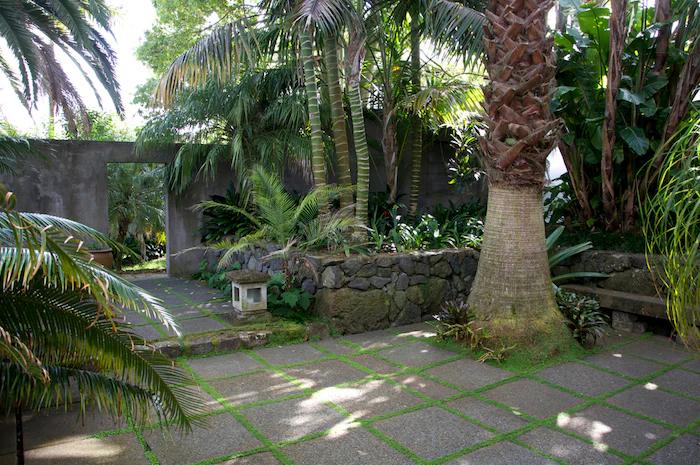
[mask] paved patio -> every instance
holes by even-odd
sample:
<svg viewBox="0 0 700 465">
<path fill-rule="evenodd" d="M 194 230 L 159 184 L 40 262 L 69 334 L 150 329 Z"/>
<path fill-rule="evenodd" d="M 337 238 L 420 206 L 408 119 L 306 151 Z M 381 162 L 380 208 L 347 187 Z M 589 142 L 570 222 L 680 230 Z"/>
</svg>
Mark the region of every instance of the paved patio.
<svg viewBox="0 0 700 465">
<path fill-rule="evenodd" d="M 319 342 L 179 360 L 195 375 L 208 405 L 207 428 L 196 428 L 191 436 L 165 435 L 155 428 L 137 432 L 125 424 L 115 425 L 100 416 L 89 416 L 81 426 L 73 413 L 28 418 L 25 425 L 29 464 L 77 465 L 88 464 L 175 464 L 282 465 L 375 465 L 432 464 L 467 465 L 533 465 L 556 464 L 585 465 L 689 465 L 700 463 L 700 361 L 666 340 L 658 337 L 630 338 L 598 354 L 531 373 L 513 373 L 494 366 L 481 364 L 431 344 L 431 328 L 425 324 Z M 0 465 L 13 464 L 12 423 L 1 426 Z"/>
<path fill-rule="evenodd" d="M 198 281 L 167 277 L 159 274 L 127 277 L 136 284 L 163 301 L 163 306 L 172 314 L 179 325 L 182 337 L 221 330 L 233 329 L 233 325 L 222 316 L 233 311 L 230 300 L 219 291 L 208 287 Z M 135 312 L 127 312 L 125 320 L 133 325 L 134 332 L 148 340 L 156 341 L 175 337 L 174 331 L 165 328 L 160 323 Z"/>
</svg>

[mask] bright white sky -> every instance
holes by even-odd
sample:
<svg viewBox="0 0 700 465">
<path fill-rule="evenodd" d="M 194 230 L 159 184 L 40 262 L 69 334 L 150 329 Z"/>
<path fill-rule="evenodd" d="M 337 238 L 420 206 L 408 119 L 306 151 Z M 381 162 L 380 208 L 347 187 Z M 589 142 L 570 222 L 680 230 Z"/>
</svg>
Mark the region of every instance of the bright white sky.
<svg viewBox="0 0 700 465">
<path fill-rule="evenodd" d="M 113 32 L 115 37 L 111 41 L 117 56 L 117 79 L 121 86 L 122 100 L 125 107 L 125 124 L 130 127 L 136 127 L 142 123 L 137 111 L 138 107 L 131 103 L 137 86 L 145 82 L 151 74 L 150 70 L 136 59 L 135 52 L 145 33 L 155 21 L 155 11 L 150 0 L 108 0 L 109 4 L 117 11 L 113 18 Z M 23 133 L 40 137 L 46 135 L 46 125 L 48 118 L 48 104 L 43 100 L 30 116 L 4 81 L 0 79 L 0 99 L 2 111 L 13 126 Z M 108 113 L 116 113 L 107 94 L 101 91 L 103 107 L 101 110 L 90 87 L 82 78 L 69 60 L 62 60 L 71 76 L 78 76 L 74 82 L 88 107 Z"/>
</svg>

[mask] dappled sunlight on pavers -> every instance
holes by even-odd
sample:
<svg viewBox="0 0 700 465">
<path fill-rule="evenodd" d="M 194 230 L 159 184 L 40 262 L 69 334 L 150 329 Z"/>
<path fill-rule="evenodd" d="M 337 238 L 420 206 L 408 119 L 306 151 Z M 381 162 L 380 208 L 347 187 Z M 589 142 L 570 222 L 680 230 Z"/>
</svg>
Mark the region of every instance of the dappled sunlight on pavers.
<svg viewBox="0 0 700 465">
<path fill-rule="evenodd" d="M 611 447 L 628 454 L 639 454 L 650 447 L 657 441 L 664 438 L 670 434 L 670 430 L 656 424 L 604 406 L 595 405 L 585 410 L 571 415 L 565 414 L 559 415 L 556 422 L 557 426 L 576 433 L 583 437 L 603 446 Z"/>
<path fill-rule="evenodd" d="M 311 343 L 181 359 L 180 363 L 197 376 L 208 427 L 195 427 L 192 435 L 167 434 L 152 427 L 141 433 L 132 432 L 127 424 L 114 424 L 106 417 L 87 418 L 85 427 L 77 428 L 77 417 L 58 413 L 35 424 L 33 419 L 26 422 L 29 465 L 147 464 L 150 446 L 156 464 L 295 465 L 551 465 L 688 465 L 699 455 L 700 414 L 694 361 L 663 339 L 628 338 L 629 345 L 609 346 L 598 354 L 521 374 L 475 361 L 446 349 L 426 336 L 429 326 L 423 324 Z M 0 421 L 0 465 L 14 464 L 13 441 L 14 424 Z"/>
<path fill-rule="evenodd" d="M 141 445 L 133 434 L 124 434 L 100 439 L 92 438 L 27 450 L 25 454 L 26 465 L 145 465 L 149 464 Z M 0 465 L 15 465 L 15 454 L 0 456 Z"/>
</svg>

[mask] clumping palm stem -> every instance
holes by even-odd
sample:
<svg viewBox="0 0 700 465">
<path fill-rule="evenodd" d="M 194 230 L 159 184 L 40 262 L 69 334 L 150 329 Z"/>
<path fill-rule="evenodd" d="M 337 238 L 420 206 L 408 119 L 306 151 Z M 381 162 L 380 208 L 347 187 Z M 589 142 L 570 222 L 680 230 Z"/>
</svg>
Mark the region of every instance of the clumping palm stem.
<svg viewBox="0 0 700 465">
<path fill-rule="evenodd" d="M 325 186 L 327 182 L 326 177 L 324 147 L 322 138 L 322 134 L 317 85 L 314 65 L 313 52 L 312 32 L 305 28 L 301 33 L 301 52 L 304 70 L 304 78 L 307 97 L 308 110 L 311 130 L 312 169 L 313 173 L 314 185 L 318 188 Z"/>
</svg>

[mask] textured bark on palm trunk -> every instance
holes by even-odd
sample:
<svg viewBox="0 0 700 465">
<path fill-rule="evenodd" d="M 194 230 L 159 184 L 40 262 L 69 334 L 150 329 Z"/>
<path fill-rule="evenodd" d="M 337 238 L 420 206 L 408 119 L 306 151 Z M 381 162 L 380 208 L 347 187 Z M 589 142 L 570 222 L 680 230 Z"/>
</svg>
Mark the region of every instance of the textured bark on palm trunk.
<svg viewBox="0 0 700 465">
<path fill-rule="evenodd" d="M 556 306 L 545 247 L 545 235 L 543 217 L 542 193 L 540 189 L 505 186 L 490 186 L 488 198 L 488 210 L 478 269 L 469 299 L 470 306 L 474 309 L 479 321 L 486 325 L 494 336 L 519 342 L 551 331 L 562 322 Z"/>
<path fill-rule="evenodd" d="M 562 335 L 566 330 L 555 302 L 546 254 L 542 197 L 547 157 L 557 143 L 560 122 L 552 117 L 549 106 L 555 68 L 552 40 L 546 36 L 546 16 L 553 3 L 536 0 L 491 0 L 486 15 L 489 23 L 485 30 L 485 46 L 490 84 L 484 89 L 488 128 L 486 136 L 480 140 L 489 178 L 489 196 L 484 238 L 477 273 L 468 301 L 477 321 L 485 327 L 494 339 L 527 345 L 549 335 Z"/>
<path fill-rule="evenodd" d="M 414 219 L 417 214 L 421 183 L 422 153 L 422 123 L 419 115 L 413 114 L 411 118 L 411 135 L 412 139 L 411 150 L 412 161 L 411 178 L 411 184 L 409 200 L 409 218 Z M 411 71 L 412 91 L 414 94 L 419 92 L 421 87 L 420 58 L 420 31 L 418 23 L 418 14 L 412 14 L 410 35 L 411 41 Z"/>
<path fill-rule="evenodd" d="M 311 132 L 312 169 L 314 182 L 315 187 L 321 187 L 326 185 L 326 177 L 324 147 L 322 137 L 321 120 L 320 115 L 317 84 L 314 64 L 313 51 L 312 34 L 307 29 L 301 32 L 301 53 L 303 62 L 305 86 Z"/>
<path fill-rule="evenodd" d="M 337 172 L 338 184 L 345 189 L 341 190 L 340 203 L 341 208 L 352 204 L 353 198 L 351 187 L 352 181 L 350 167 L 348 142 L 345 119 L 345 112 L 343 106 L 343 100 L 339 77 L 339 70 L 337 52 L 337 46 L 335 37 L 327 36 L 324 42 L 324 55 L 326 66 L 332 125 L 338 171 Z"/>
</svg>

